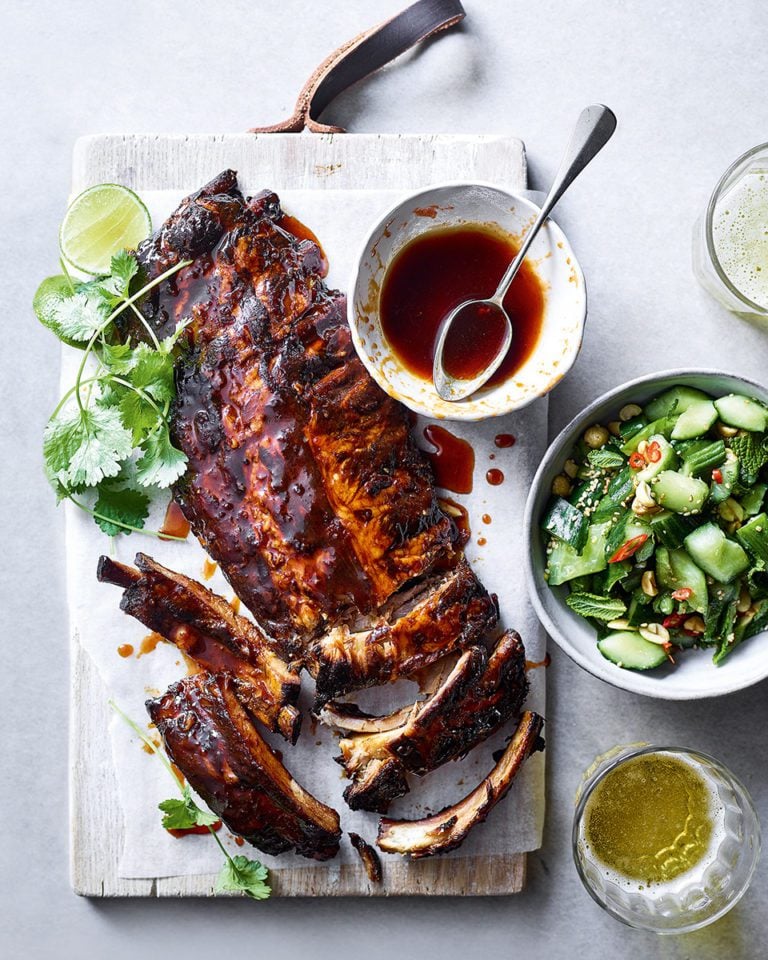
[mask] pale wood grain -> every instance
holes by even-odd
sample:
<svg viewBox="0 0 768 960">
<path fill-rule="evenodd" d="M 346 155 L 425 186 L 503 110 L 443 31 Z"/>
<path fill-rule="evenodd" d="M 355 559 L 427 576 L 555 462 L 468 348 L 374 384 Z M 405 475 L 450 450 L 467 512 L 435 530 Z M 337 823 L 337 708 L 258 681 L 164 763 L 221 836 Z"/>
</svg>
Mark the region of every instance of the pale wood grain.
<svg viewBox="0 0 768 960">
<path fill-rule="evenodd" d="M 73 189 L 75 193 L 94 183 L 117 181 L 138 190 L 193 190 L 228 165 L 237 170 L 245 181 L 285 189 L 414 189 L 436 182 L 466 179 L 494 181 L 523 188 L 526 181 L 525 152 L 521 141 L 503 136 L 405 135 L 242 135 L 216 136 L 98 136 L 79 139 L 74 152 Z M 171 896 L 212 896 L 213 875 L 128 880 L 117 875 L 124 830 L 108 733 L 108 693 L 96 669 L 74 633 L 71 648 L 72 717 L 70 739 L 71 879 L 76 894 L 99 897 Z M 525 884 L 526 854 L 501 853 L 491 856 L 409 862 L 385 857 L 383 883 L 371 885 L 360 865 L 308 869 L 286 856 L 285 865 L 270 871 L 275 896 L 499 895 L 519 892 Z"/>
</svg>

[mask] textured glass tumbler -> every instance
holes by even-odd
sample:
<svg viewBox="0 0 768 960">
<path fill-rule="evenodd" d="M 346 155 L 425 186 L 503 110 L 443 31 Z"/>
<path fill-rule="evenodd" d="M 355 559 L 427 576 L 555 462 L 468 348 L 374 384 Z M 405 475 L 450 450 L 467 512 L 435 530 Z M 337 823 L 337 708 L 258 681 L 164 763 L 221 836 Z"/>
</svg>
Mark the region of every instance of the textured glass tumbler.
<svg viewBox="0 0 768 960">
<path fill-rule="evenodd" d="M 578 793 L 572 838 L 574 860 L 581 879 L 592 898 L 612 916 L 630 926 L 663 934 L 690 932 L 713 922 L 733 907 L 748 889 L 760 855 L 760 826 L 752 801 L 744 786 L 718 761 L 704 754 L 679 748 L 635 744 L 618 748 L 598 758 L 585 773 Z M 650 885 L 623 881 L 592 855 L 585 834 L 585 813 L 594 790 L 606 775 L 627 761 L 648 754 L 660 754 L 679 758 L 689 764 L 706 782 L 722 812 L 717 813 L 718 831 L 710 849 L 699 864 L 669 881 Z"/>
<path fill-rule="evenodd" d="M 748 318 L 768 321 L 768 262 L 763 265 L 768 247 L 768 142 L 753 148 L 741 156 L 727 169 L 714 189 L 705 211 L 694 226 L 693 243 L 693 273 L 706 291 L 732 312 Z M 720 239 L 719 226 L 726 223 L 726 232 L 739 237 L 742 249 L 737 242 L 728 249 L 728 242 Z M 754 204 L 749 204 L 750 193 Z"/>
</svg>

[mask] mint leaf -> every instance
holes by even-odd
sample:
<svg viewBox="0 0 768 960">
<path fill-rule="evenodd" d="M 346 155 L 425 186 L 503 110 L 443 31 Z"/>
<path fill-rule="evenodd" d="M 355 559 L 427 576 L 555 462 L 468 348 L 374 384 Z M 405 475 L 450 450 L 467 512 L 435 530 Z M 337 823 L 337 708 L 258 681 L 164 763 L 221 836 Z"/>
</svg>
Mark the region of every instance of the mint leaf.
<svg viewBox="0 0 768 960">
<path fill-rule="evenodd" d="M 213 826 L 219 819 L 213 814 L 198 807 L 192 797 L 189 787 L 184 785 L 182 799 L 167 799 L 158 804 L 159 808 L 164 814 L 161 825 L 166 829 L 189 829 L 196 826 Z"/>
<path fill-rule="evenodd" d="M 62 300 L 53 307 L 53 320 L 60 336 L 81 342 L 88 341 L 104 324 L 108 316 L 108 308 L 102 301 L 92 294 L 79 292 L 74 295 Z"/>
<path fill-rule="evenodd" d="M 98 496 L 93 511 L 101 516 L 93 518 L 103 532 L 110 536 L 115 536 L 120 533 L 131 534 L 131 530 L 119 524 L 126 524 L 131 527 L 142 528 L 149 512 L 150 498 L 141 491 L 130 487 L 116 486 L 114 481 L 103 481 L 98 487 Z M 120 522 L 110 524 L 109 519 Z"/>
<path fill-rule="evenodd" d="M 94 486 L 106 477 L 116 476 L 119 472 L 121 461 L 129 456 L 133 447 L 131 434 L 123 425 L 119 411 L 115 408 L 96 406 L 85 411 L 73 406 L 61 412 L 47 424 L 44 435 L 44 456 L 47 467 L 65 487 Z"/>
<path fill-rule="evenodd" d="M 139 484 L 145 487 L 155 485 L 165 489 L 185 473 L 187 458 L 185 454 L 173 446 L 170 439 L 167 426 L 164 425 L 158 432 L 150 436 L 143 445 L 143 455 L 136 463 L 136 477 Z"/>
<path fill-rule="evenodd" d="M 626 611 L 626 604 L 621 600 L 583 592 L 578 592 L 569 594 L 565 602 L 574 612 L 583 617 L 592 617 L 600 620 L 609 621 L 621 617 Z"/>
<path fill-rule="evenodd" d="M 588 460 L 591 466 L 602 469 L 609 469 L 622 467 L 625 461 L 625 457 L 616 451 L 603 448 L 589 451 L 587 455 Z"/>
<path fill-rule="evenodd" d="M 735 436 L 730 441 L 731 448 L 739 460 L 739 472 L 741 481 L 745 484 L 751 486 L 757 481 L 759 471 L 768 461 L 768 436 L 749 432 Z"/>
<path fill-rule="evenodd" d="M 268 870 L 258 861 L 251 860 L 244 856 L 239 855 L 232 858 L 228 858 L 221 870 L 216 881 L 216 892 L 239 891 L 254 899 L 261 900 L 269 898 L 271 892 L 271 888 L 268 883 Z"/>
</svg>

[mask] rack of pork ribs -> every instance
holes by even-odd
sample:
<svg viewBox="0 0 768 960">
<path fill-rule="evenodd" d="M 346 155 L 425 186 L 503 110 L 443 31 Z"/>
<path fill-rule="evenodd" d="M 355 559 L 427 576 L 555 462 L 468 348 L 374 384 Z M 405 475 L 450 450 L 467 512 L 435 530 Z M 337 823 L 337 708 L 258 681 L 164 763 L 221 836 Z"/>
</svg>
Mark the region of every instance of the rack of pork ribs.
<svg viewBox="0 0 768 960">
<path fill-rule="evenodd" d="M 199 795 L 232 831 L 269 854 L 290 850 L 321 861 L 337 854 L 341 836 L 338 814 L 297 783 L 259 731 L 260 725 L 295 744 L 300 732 L 300 669 L 315 680 L 314 715 L 344 732 L 339 760 L 350 782 L 344 797 L 351 808 L 381 812 L 409 790 L 409 781 L 459 757 L 514 719 L 520 722 L 500 760 L 478 787 L 452 808 L 421 821 L 380 821 L 379 848 L 419 857 L 454 849 L 505 794 L 525 757 L 541 747 L 542 718 L 521 710 L 528 690 L 523 644 L 514 630 L 495 638 L 499 610 L 464 558 L 462 535 L 438 502 L 429 464 L 414 443 L 405 409 L 375 385 L 354 352 L 346 319 L 345 296 L 324 284 L 324 255 L 315 242 L 292 235 L 274 192 L 243 198 L 233 171 L 226 171 L 187 199 L 137 252 L 142 272 L 151 280 L 183 260 L 192 262 L 154 288 L 141 305 L 143 321 L 123 313 L 123 335 L 141 340 L 147 323 L 159 338 L 186 324 L 176 365 L 177 398 L 171 413 L 172 439 L 188 458 L 188 470 L 173 492 L 194 533 L 253 616 L 247 619 L 204 586 L 140 553 L 133 567 L 102 557 L 98 578 L 124 588 L 121 608 L 183 651 L 200 669 L 146 705 L 168 753 Z M 417 674 L 428 677 L 425 697 L 387 716 L 369 716 L 341 696 Z M 376 856 L 359 836 L 357 848 Z"/>
</svg>

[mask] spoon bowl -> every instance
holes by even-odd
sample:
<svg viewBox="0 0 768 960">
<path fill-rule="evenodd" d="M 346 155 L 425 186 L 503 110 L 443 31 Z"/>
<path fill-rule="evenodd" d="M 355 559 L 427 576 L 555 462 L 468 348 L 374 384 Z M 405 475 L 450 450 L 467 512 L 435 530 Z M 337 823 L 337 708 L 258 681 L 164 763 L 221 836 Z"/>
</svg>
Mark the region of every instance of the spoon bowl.
<svg viewBox="0 0 768 960">
<path fill-rule="evenodd" d="M 437 334 L 433 367 L 433 382 L 440 397 L 451 402 L 459 401 L 471 395 L 490 379 L 505 359 L 512 342 L 513 328 L 506 310 L 493 298 L 481 300 L 469 300 L 460 304 L 449 313 L 442 322 Z M 474 336 L 496 337 L 495 349 L 490 359 L 483 363 L 480 369 L 467 367 L 462 349 L 464 337 L 449 339 L 451 332 L 458 330 L 467 332 L 474 331 Z"/>
</svg>

